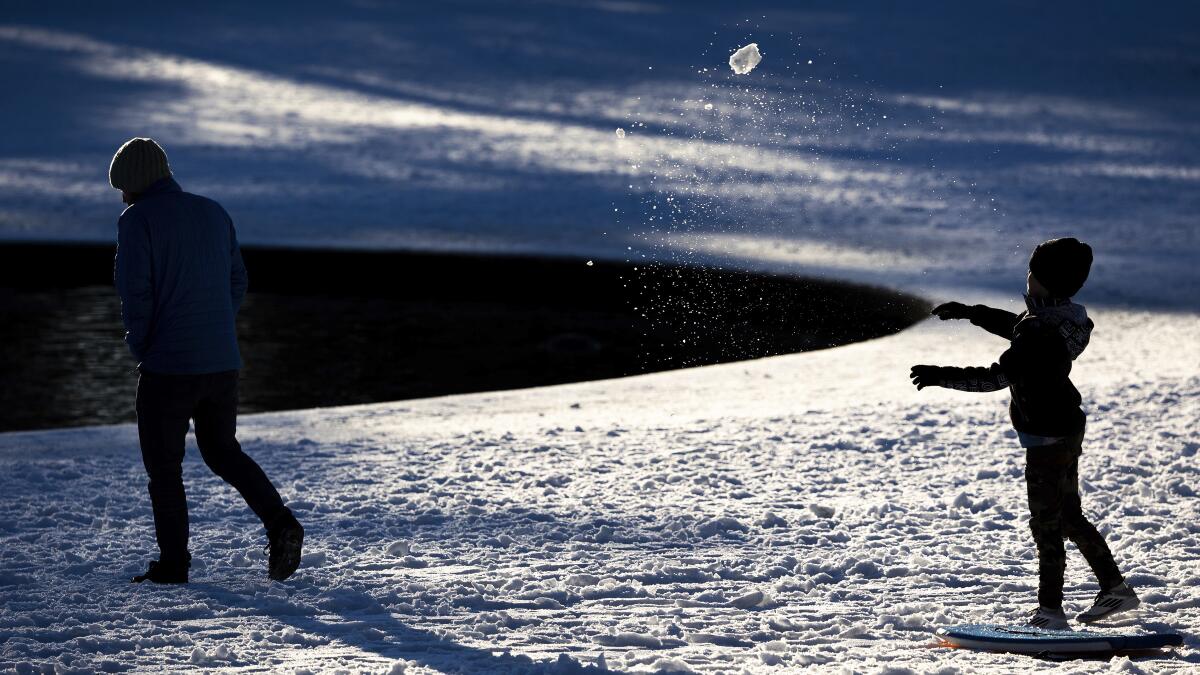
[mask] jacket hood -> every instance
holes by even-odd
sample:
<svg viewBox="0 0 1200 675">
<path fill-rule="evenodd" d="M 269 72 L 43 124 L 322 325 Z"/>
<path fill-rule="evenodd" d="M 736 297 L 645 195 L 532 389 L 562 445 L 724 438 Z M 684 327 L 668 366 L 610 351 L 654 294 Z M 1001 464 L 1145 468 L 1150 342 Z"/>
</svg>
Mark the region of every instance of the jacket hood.
<svg viewBox="0 0 1200 675">
<path fill-rule="evenodd" d="M 1089 343 L 1094 324 L 1087 314 L 1085 307 L 1067 300 L 1057 299 L 1040 299 L 1026 296 L 1027 316 L 1035 318 L 1057 330 L 1063 338 L 1072 360 L 1076 359 L 1085 350 Z"/>
</svg>

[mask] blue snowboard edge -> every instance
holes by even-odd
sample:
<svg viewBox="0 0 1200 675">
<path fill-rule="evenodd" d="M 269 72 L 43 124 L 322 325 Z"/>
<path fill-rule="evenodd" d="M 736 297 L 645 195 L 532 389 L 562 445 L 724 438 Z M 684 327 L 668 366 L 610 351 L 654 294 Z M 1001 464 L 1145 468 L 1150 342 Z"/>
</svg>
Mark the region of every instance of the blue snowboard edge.
<svg viewBox="0 0 1200 675">
<path fill-rule="evenodd" d="M 994 624 L 969 624 L 937 629 L 937 634 L 943 641 L 953 646 L 996 651 L 1027 653 L 1078 654 L 1150 650 L 1182 645 L 1182 635 L 1175 633 L 1156 633 L 1134 634 L 1104 633 L 1096 631 L 1049 630 L 1026 626 L 1005 626 Z"/>
</svg>

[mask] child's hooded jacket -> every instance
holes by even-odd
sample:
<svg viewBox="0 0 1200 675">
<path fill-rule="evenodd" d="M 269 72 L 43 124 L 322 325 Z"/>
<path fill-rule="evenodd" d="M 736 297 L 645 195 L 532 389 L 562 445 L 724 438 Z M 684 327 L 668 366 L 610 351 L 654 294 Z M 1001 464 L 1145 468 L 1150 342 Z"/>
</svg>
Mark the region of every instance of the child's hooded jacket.
<svg viewBox="0 0 1200 675">
<path fill-rule="evenodd" d="M 1015 429 L 1024 434 L 1052 438 L 1071 436 L 1083 431 L 1086 418 L 1081 408 L 1081 396 L 1069 378 L 1073 362 L 1087 347 L 1094 324 L 1088 317 L 1085 308 L 1068 300 L 1056 299 L 1038 299 L 1026 296 L 1027 310 L 1019 315 L 981 305 L 970 307 L 970 322 L 994 334 L 1011 340 L 1011 345 L 991 367 L 943 368 L 944 386 L 958 390 L 980 392 L 995 391 L 1007 386 L 1011 391 L 1010 415 Z"/>
</svg>

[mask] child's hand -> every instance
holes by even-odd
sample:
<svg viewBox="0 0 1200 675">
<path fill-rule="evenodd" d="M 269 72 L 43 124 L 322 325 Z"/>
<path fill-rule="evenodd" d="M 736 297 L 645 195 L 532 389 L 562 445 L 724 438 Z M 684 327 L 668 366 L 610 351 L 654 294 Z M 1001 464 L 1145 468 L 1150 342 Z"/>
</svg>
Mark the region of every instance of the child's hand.
<svg viewBox="0 0 1200 675">
<path fill-rule="evenodd" d="M 910 377 L 914 385 L 920 390 L 928 386 L 939 386 L 944 382 L 943 369 L 942 367 L 930 365 L 916 365 L 911 368 Z"/>
<path fill-rule="evenodd" d="M 951 301 L 940 305 L 934 308 L 931 313 L 942 320 L 959 319 L 964 319 L 969 318 L 971 308 L 959 302 Z"/>
</svg>

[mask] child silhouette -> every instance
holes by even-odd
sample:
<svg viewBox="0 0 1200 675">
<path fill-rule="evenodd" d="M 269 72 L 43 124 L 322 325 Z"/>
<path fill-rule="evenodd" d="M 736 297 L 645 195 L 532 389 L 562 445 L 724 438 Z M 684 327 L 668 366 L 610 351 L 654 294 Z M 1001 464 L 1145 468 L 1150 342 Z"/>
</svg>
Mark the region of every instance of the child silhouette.
<svg viewBox="0 0 1200 675">
<path fill-rule="evenodd" d="M 1093 325 L 1083 306 L 1070 301 L 1086 281 L 1092 262 L 1092 248 L 1074 238 L 1060 238 L 1041 243 L 1032 254 L 1027 277 L 1026 311 L 1019 315 L 986 306 L 948 302 L 932 310 L 941 320 L 964 319 L 1011 342 L 1010 347 L 989 367 L 912 366 L 910 377 L 917 387 L 938 386 L 969 392 L 989 392 L 1008 388 L 1012 395 L 1010 407 L 1011 421 L 1026 452 L 1026 477 L 1031 531 L 1038 551 L 1039 571 L 1038 609 L 1033 612 L 1028 624 L 1042 628 L 1063 629 L 1069 627 L 1062 607 L 1065 564 L 1064 537 L 1072 540 L 1085 557 L 1102 588 L 1092 607 L 1075 618 L 1086 624 L 1139 606 L 1140 600 L 1121 574 L 1105 541 L 1082 511 L 1078 485 L 1078 460 L 1081 454 L 1086 419 L 1081 407 L 1081 396 L 1069 378 L 1073 362 L 1088 345 Z"/>
</svg>

